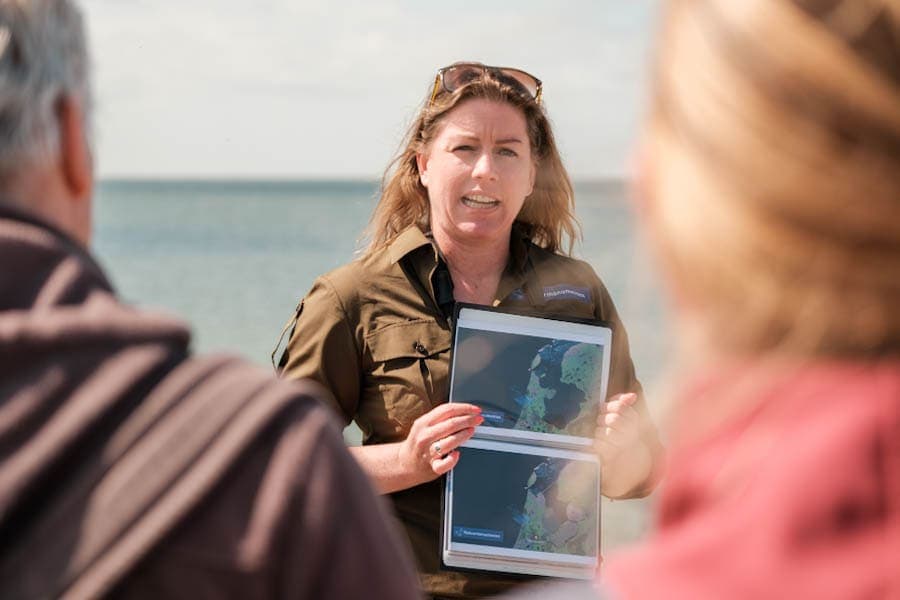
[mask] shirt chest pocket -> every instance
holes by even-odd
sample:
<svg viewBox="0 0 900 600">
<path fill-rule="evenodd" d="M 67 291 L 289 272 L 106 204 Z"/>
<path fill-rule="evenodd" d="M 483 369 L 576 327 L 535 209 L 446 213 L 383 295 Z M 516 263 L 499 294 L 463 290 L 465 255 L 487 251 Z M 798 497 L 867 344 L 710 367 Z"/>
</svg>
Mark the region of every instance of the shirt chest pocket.
<svg viewBox="0 0 900 600">
<path fill-rule="evenodd" d="M 374 435 L 382 441 L 404 439 L 413 421 L 447 399 L 451 332 L 430 319 L 418 319 L 385 325 L 368 333 L 365 339 L 370 359 L 364 384 L 361 413 L 368 412 Z"/>
</svg>

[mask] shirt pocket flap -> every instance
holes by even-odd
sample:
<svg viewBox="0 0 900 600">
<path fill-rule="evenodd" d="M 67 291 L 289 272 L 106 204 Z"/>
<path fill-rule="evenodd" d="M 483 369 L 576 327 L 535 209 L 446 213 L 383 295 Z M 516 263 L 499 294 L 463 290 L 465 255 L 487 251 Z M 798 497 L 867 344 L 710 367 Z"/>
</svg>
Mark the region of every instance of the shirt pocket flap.
<svg viewBox="0 0 900 600">
<path fill-rule="evenodd" d="M 451 344 L 451 334 L 432 319 L 419 319 L 386 325 L 366 334 L 366 340 L 374 362 L 384 362 L 398 358 L 419 358 L 432 356 L 448 350 Z"/>
</svg>

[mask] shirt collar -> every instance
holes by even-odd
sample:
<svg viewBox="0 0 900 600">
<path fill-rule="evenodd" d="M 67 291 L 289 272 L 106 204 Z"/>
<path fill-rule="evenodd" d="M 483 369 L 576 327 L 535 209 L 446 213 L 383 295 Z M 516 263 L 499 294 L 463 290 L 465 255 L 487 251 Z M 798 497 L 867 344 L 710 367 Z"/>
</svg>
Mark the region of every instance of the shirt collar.
<svg viewBox="0 0 900 600">
<path fill-rule="evenodd" d="M 406 256 L 425 246 L 430 246 L 432 254 L 430 261 L 423 262 L 417 261 L 417 275 L 421 281 L 433 295 L 430 278 L 439 259 L 439 251 L 432 239 L 414 224 L 400 233 L 388 246 L 388 253 L 392 264 L 396 264 Z M 497 290 L 497 300 L 493 303 L 498 304 L 514 291 L 521 288 L 525 282 L 531 241 L 522 225 L 515 223 L 511 231 L 509 260 Z"/>
<path fill-rule="evenodd" d="M 392 264 L 396 264 L 404 257 L 413 251 L 423 246 L 428 245 L 433 246 L 432 242 L 416 225 L 412 225 L 400 233 L 388 246 L 388 253 Z M 437 251 L 435 247 L 435 261 L 437 258 Z"/>
<path fill-rule="evenodd" d="M 399 262 L 402 258 L 414 250 L 426 245 L 432 245 L 435 252 L 435 258 L 437 258 L 437 249 L 434 245 L 432 239 L 420 230 L 415 224 L 402 231 L 389 245 L 388 252 L 392 264 Z M 527 264 L 528 254 L 531 243 L 522 226 L 517 223 L 513 226 L 511 233 L 509 262 L 506 270 L 513 274 L 523 272 Z"/>
</svg>

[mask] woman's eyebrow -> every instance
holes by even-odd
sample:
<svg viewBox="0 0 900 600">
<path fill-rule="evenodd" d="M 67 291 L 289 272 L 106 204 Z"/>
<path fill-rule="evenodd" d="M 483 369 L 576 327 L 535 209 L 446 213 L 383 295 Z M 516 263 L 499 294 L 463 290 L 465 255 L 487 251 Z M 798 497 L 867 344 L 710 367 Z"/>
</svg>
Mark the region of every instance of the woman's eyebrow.
<svg viewBox="0 0 900 600">
<path fill-rule="evenodd" d="M 450 140 L 456 142 L 461 140 L 470 141 L 475 141 L 480 142 L 481 138 L 477 135 L 462 131 L 452 133 L 448 136 Z M 524 144 L 524 140 L 514 135 L 500 139 L 496 140 L 495 139 L 494 144 Z"/>
</svg>

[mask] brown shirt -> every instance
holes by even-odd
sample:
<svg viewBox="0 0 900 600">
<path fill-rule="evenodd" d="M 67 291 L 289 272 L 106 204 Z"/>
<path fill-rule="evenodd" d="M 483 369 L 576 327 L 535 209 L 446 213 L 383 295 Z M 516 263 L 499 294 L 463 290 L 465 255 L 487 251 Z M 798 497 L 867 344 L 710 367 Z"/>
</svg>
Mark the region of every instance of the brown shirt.
<svg viewBox="0 0 900 600">
<path fill-rule="evenodd" d="M 379 499 L 343 445 L 332 414 L 319 404 L 328 393 L 312 382 L 281 382 L 257 367 L 231 357 L 194 358 L 188 353 L 189 331 L 179 320 L 127 307 L 118 301 L 102 271 L 85 250 L 51 227 L 0 206 L 0 504 L 0 598 L 136 598 L 416 598 L 417 584 L 406 544 L 394 531 Z"/>
<path fill-rule="evenodd" d="M 437 303 L 433 281 L 439 262 L 438 249 L 417 227 L 406 229 L 389 246 L 318 278 L 297 309 L 291 337 L 280 365 L 286 378 L 309 377 L 326 385 L 334 394 L 333 407 L 347 425 L 354 419 L 363 433 L 364 445 L 403 441 L 415 419 L 447 400 L 452 329 Z M 530 243 L 514 229 L 510 261 L 500 283 L 494 305 L 532 314 L 605 320 L 614 329 L 609 394 L 640 390 L 629 353 L 627 337 L 606 288 L 587 263 L 547 251 Z M 440 480 L 391 494 L 398 515 L 412 543 L 426 592 L 437 595 L 482 595 L 499 591 L 522 578 L 495 573 L 466 573 L 442 570 L 439 562 Z M 659 446 L 642 397 L 636 407 L 647 420 L 651 449 Z M 633 491 L 633 495 L 645 494 L 652 484 Z"/>
</svg>

